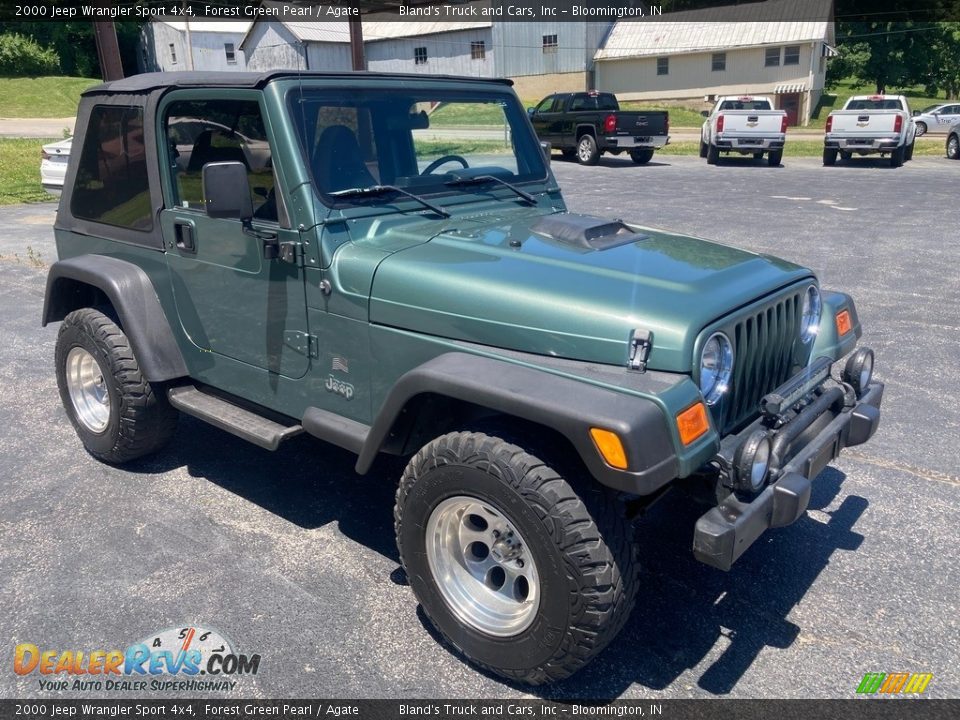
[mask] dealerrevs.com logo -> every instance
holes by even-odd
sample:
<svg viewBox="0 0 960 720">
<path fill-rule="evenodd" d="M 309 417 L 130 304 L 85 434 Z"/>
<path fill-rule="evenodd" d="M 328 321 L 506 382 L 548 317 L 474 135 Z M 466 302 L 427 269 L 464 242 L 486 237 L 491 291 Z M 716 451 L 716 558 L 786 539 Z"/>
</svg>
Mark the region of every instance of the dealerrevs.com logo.
<svg viewBox="0 0 960 720">
<path fill-rule="evenodd" d="M 14 654 L 14 672 L 20 676 L 38 675 L 39 690 L 50 691 L 76 690 L 81 691 L 182 691 L 219 692 L 233 690 L 237 684 L 236 676 L 257 675 L 261 658 L 259 654 L 239 654 L 224 636 L 215 630 L 195 626 L 169 629 L 154 634 L 123 649 L 47 649 L 31 643 L 17 644 Z"/>
</svg>

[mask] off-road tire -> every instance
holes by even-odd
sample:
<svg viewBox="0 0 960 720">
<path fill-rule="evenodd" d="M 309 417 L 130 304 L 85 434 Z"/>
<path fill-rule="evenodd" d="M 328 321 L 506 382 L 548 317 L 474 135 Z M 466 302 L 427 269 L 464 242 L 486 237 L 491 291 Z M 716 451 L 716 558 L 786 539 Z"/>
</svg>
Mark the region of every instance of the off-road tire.
<svg viewBox="0 0 960 720">
<path fill-rule="evenodd" d="M 635 164 L 642 165 L 648 163 L 654 156 L 654 148 L 639 148 L 630 151 L 630 157 Z"/>
<path fill-rule="evenodd" d="M 838 153 L 837 149 L 824 149 L 823 154 L 823 166 L 832 166 L 836 164 Z"/>
<path fill-rule="evenodd" d="M 720 155 L 719 148 L 715 145 L 709 143 L 706 157 L 708 165 L 717 165 L 719 161 Z"/>
<path fill-rule="evenodd" d="M 625 518 L 622 504 L 614 493 L 592 481 L 573 484 L 539 458 L 503 439 L 478 432 L 454 432 L 431 441 L 412 458 L 403 475 L 396 495 L 395 526 L 399 552 L 411 586 L 428 618 L 451 646 L 476 665 L 515 681 L 534 685 L 562 679 L 577 671 L 607 646 L 624 625 L 634 605 L 639 580 L 631 526 Z M 432 512 L 444 499 L 464 494 L 499 507 L 525 538 L 540 575 L 540 604 L 532 623 L 517 635 L 499 638 L 482 632 L 457 617 L 437 587 L 426 554 L 426 527 Z"/>
<path fill-rule="evenodd" d="M 783 149 L 779 150 L 770 150 L 767 156 L 767 160 L 768 166 L 773 167 L 778 167 L 781 165 L 783 153 Z"/>
<path fill-rule="evenodd" d="M 178 413 L 169 403 L 162 387 L 154 386 L 143 377 L 127 337 L 115 321 L 99 310 L 90 307 L 70 312 L 61 324 L 56 342 L 55 357 L 57 379 L 61 400 L 70 421 L 88 452 L 99 460 L 113 464 L 120 464 L 156 451 L 166 444 L 176 430 Z M 66 363 L 69 352 L 75 347 L 83 348 L 97 361 L 109 394 L 109 418 L 103 432 L 95 433 L 79 420 L 67 384 Z"/>
<path fill-rule="evenodd" d="M 579 138 L 576 152 L 578 162 L 583 165 L 592 166 L 596 165 L 599 161 L 601 155 L 595 138 L 591 134 L 587 133 Z"/>
</svg>

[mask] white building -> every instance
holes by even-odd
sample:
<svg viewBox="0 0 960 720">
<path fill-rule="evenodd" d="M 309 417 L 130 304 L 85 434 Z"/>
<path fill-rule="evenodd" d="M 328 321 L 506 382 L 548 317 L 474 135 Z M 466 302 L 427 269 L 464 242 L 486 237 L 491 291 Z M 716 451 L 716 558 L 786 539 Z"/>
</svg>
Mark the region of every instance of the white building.
<svg viewBox="0 0 960 720">
<path fill-rule="evenodd" d="M 156 20 L 144 24 L 141 30 L 141 50 L 137 63 L 141 72 L 198 70 L 245 70 L 248 66 L 239 45 L 252 23 L 237 21 L 196 21 L 192 22 Z"/>
<path fill-rule="evenodd" d="M 621 100 L 670 101 L 707 105 L 718 95 L 773 95 L 777 106 L 787 111 L 791 124 L 807 124 L 823 91 L 827 59 L 835 53 L 831 0 L 772 0 L 768 2 L 674 13 L 662 21 L 617 21 L 603 46 L 595 53 L 596 88 L 616 93 Z"/>
</svg>

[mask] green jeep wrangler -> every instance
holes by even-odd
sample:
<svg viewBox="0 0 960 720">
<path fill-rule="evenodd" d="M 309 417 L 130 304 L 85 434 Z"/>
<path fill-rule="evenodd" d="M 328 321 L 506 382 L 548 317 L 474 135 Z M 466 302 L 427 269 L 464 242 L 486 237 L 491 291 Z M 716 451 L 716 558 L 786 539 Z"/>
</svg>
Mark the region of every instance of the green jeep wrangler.
<svg viewBox="0 0 960 720">
<path fill-rule="evenodd" d="M 569 213 L 537 137 L 508 81 L 364 73 L 180 73 L 138 75 L 90 89 L 81 100 L 75 145 L 55 226 L 59 260 L 50 268 L 42 323 L 61 321 L 54 359 L 62 403 L 83 444 L 94 457 L 116 465 L 158 450 L 172 437 L 182 412 L 271 450 L 302 432 L 356 453 L 356 473 L 365 475 L 381 452 L 410 458 L 396 492 L 395 527 L 400 556 L 414 594 L 439 632 L 468 659 L 509 679 L 538 684 L 569 676 L 596 655 L 621 630 L 633 606 L 639 578 L 630 521 L 671 487 L 709 505 L 692 530 L 696 558 L 725 570 L 768 528 L 784 526 L 803 516 L 816 475 L 846 447 L 865 443 L 877 430 L 883 385 L 872 380 L 873 352 L 855 347 L 862 330 L 852 298 L 821 289 L 812 271 L 781 260 L 616 221 Z M 502 141 L 440 141 L 429 130 L 432 116 L 448 109 L 504 123 Z"/>
</svg>

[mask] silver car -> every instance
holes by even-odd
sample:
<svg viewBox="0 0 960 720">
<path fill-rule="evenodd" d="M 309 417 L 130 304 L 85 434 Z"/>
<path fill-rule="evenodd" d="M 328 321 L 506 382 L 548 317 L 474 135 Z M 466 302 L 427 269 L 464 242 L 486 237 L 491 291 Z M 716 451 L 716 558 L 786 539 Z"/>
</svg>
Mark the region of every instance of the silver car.
<svg viewBox="0 0 960 720">
<path fill-rule="evenodd" d="M 952 126 L 960 121 L 960 103 L 955 102 L 933 105 L 913 114 L 917 130 L 917 136 L 928 134 L 948 134 Z"/>
</svg>

